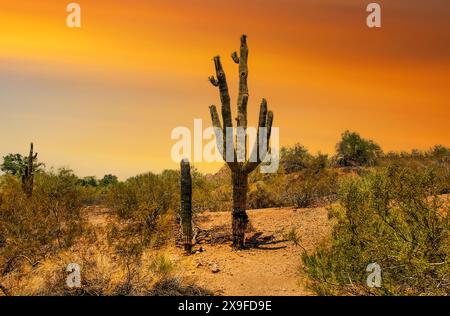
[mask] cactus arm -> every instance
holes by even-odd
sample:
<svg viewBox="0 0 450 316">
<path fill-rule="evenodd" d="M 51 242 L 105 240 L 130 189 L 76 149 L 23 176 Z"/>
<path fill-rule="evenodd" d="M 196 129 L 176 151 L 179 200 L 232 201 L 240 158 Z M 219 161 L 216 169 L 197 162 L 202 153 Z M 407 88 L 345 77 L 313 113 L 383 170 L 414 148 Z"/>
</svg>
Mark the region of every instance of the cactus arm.
<svg viewBox="0 0 450 316">
<path fill-rule="evenodd" d="M 267 136 L 265 140 L 267 145 L 267 151 L 269 151 L 269 146 L 271 130 L 273 122 L 273 112 L 268 110 L 267 103 L 266 99 L 262 99 L 260 107 L 259 120 L 258 127 L 267 127 Z M 259 143 L 260 133 L 259 128 L 257 134 L 257 138 L 254 144 L 252 153 L 252 157 L 257 157 L 256 161 L 247 161 L 243 167 L 244 172 L 249 173 L 256 169 L 256 168 L 264 159 L 267 152 L 262 156 L 260 156 L 260 152 Z"/>
<path fill-rule="evenodd" d="M 267 143 L 267 149 L 263 156 L 262 156 L 260 160 L 263 161 L 268 153 L 269 153 L 271 149 L 270 146 L 270 139 L 272 127 L 274 116 L 272 111 L 268 111 L 266 124 L 267 132 L 266 145 Z"/>
<path fill-rule="evenodd" d="M 223 132 L 223 155 L 224 159 L 232 170 L 236 170 L 238 167 L 236 160 L 236 152 L 232 135 L 227 137 L 227 127 L 233 127 L 231 111 L 230 98 L 226 76 L 221 63 L 219 56 L 214 57 L 214 61 L 217 79 L 214 78 L 210 80 L 213 85 L 219 87 L 220 97 L 222 106 L 221 107 L 222 120 L 223 124 L 222 128 Z M 226 156 L 226 149 L 229 145 L 233 150 L 233 157 L 232 161 L 227 161 Z"/>
<path fill-rule="evenodd" d="M 217 80 L 214 76 L 212 76 L 208 77 L 209 80 L 213 86 L 218 87 L 219 84 Z"/>
<path fill-rule="evenodd" d="M 217 129 L 222 130 L 222 127 L 220 119 L 215 105 L 211 105 L 209 108 L 213 127 Z M 221 146 L 218 145 L 218 149 L 224 160 L 225 161 L 226 161 L 225 150 L 224 152 L 224 147 L 223 145 Z M 225 137 L 222 135 L 218 135 L 216 132 L 216 138 L 222 137 L 223 139 L 223 141 L 225 141 Z"/>
<path fill-rule="evenodd" d="M 232 60 L 237 64 L 239 64 L 240 59 L 237 53 L 238 52 L 233 52 L 231 55 Z"/>
<path fill-rule="evenodd" d="M 223 126 L 224 130 L 227 127 L 232 127 L 231 109 L 230 102 L 230 97 L 228 89 L 228 86 L 225 73 L 222 66 L 219 55 L 213 58 L 214 60 L 217 79 L 217 84 L 219 88 L 221 102 L 222 106 L 221 110 L 222 112 Z"/>
<path fill-rule="evenodd" d="M 226 157 L 226 150 L 225 146 L 227 139 L 226 141 L 226 136 L 225 131 L 222 127 L 222 125 L 215 105 L 211 105 L 209 108 L 213 127 L 222 130 L 222 135 L 217 135 L 217 132 L 216 134 L 216 138 L 222 137 L 222 146 L 219 145 L 219 142 L 217 145 L 219 152 L 222 156 L 223 160 L 228 164 L 231 170 L 236 170 L 238 166 L 237 163 L 233 162 L 227 162 Z M 234 151 L 234 155 L 236 158 L 236 154 Z"/>
</svg>

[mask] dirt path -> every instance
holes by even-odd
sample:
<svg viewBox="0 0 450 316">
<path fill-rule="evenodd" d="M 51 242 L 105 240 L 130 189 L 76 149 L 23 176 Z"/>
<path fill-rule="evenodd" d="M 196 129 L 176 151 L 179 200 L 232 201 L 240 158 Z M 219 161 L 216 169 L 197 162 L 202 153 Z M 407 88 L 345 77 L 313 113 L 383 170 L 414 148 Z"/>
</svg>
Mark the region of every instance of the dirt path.
<svg viewBox="0 0 450 316">
<path fill-rule="evenodd" d="M 327 211 L 323 208 L 313 208 L 309 209 L 274 209 L 252 210 L 248 212 L 253 229 L 247 235 L 249 239 L 253 238 L 254 243 L 251 249 L 236 252 L 231 250 L 228 240 L 220 243 L 220 239 L 228 234 L 231 223 L 230 212 L 202 213 L 195 220 L 201 228 L 213 231 L 213 239 L 218 239 L 218 243 L 207 243 L 194 246 L 194 250 L 199 250 L 200 246 L 204 251 L 185 257 L 181 249 L 172 247 L 172 255 L 180 261 L 186 275 L 190 275 L 198 285 L 203 286 L 213 291 L 217 295 L 246 295 L 250 296 L 271 295 L 314 295 L 306 287 L 306 277 L 301 270 L 301 260 L 302 248 L 294 245 L 292 241 L 286 240 L 286 233 L 294 227 L 301 238 L 301 244 L 309 252 L 330 233 L 330 225 L 327 216 Z"/>
</svg>

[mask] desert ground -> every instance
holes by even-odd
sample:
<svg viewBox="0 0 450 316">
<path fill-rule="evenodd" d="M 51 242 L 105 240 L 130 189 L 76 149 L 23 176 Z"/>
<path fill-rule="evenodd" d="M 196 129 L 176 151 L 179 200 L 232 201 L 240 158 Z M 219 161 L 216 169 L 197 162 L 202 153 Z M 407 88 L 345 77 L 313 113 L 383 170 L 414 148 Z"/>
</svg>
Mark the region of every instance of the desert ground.
<svg viewBox="0 0 450 316">
<path fill-rule="evenodd" d="M 249 210 L 250 228 L 246 235 L 248 249 L 239 251 L 233 251 L 230 245 L 231 223 L 231 212 L 204 212 L 196 215 L 194 219 L 195 225 L 200 230 L 191 255 L 186 255 L 182 247 L 176 245 L 175 240 L 162 250 L 175 264 L 184 278 L 189 279 L 197 285 L 209 290 L 215 295 L 259 296 L 272 295 L 294 296 L 299 295 L 315 295 L 307 287 L 307 278 L 302 269 L 301 256 L 304 248 L 308 252 L 313 250 L 317 244 L 325 240 L 330 234 L 331 226 L 327 216 L 327 210 L 322 207 L 301 209 L 289 208 L 276 208 Z M 95 208 L 86 213 L 94 226 L 101 227 L 107 224 L 108 210 L 103 208 Z M 288 238 L 287 234 L 294 229 L 300 238 L 298 246 Z"/>
</svg>

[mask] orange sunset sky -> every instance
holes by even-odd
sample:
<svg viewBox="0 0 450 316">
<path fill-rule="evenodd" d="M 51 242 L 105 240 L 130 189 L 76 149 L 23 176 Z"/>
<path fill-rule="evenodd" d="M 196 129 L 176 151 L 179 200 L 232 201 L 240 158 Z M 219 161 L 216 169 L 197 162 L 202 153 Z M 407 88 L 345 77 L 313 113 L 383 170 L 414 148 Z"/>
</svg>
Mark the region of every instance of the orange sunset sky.
<svg viewBox="0 0 450 316">
<path fill-rule="evenodd" d="M 382 28 L 370 30 L 366 25 L 366 5 L 372 1 L 349 0 L 230 0 L 154 1 L 80 0 L 82 29 L 71 29 L 66 26 L 66 5 L 72 1 L 50 0 L 0 0 L 0 156 L 17 152 L 26 154 L 30 140 L 34 142 L 40 158 L 49 167 L 68 166 L 81 176 L 114 173 L 123 179 L 138 173 L 178 167 L 169 156 L 174 141 L 169 136 L 175 126 L 193 127 L 193 118 L 203 118 L 205 125 L 210 125 L 208 105 L 219 104 L 218 91 L 206 80 L 214 71 L 212 56 L 221 55 L 229 82 L 232 100 L 236 99 L 237 67 L 231 60 L 230 53 L 238 49 L 240 34 L 247 33 L 249 46 L 249 124 L 255 124 L 260 100 L 265 96 L 275 115 L 274 125 L 280 127 L 280 143 L 285 146 L 300 142 L 313 152 L 320 151 L 332 154 L 341 132 L 347 129 L 356 131 L 380 144 L 384 150 L 424 149 L 439 143 L 450 147 L 450 0 L 401 0 L 375 1 L 382 5 Z M 204 172 L 216 171 L 219 165 L 202 163 L 195 165 Z"/>
</svg>

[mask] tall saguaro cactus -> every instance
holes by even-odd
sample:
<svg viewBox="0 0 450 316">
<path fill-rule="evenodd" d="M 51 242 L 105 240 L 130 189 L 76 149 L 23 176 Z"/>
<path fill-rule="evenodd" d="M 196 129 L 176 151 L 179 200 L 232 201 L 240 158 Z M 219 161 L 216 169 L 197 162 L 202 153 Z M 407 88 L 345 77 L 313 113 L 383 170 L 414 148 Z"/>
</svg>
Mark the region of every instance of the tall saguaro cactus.
<svg viewBox="0 0 450 316">
<path fill-rule="evenodd" d="M 184 248 L 187 253 L 191 253 L 192 247 L 192 180 L 189 161 L 187 159 L 183 159 L 180 164 L 181 170 L 181 214 L 182 236 L 183 240 Z"/>
<path fill-rule="evenodd" d="M 256 152 L 255 159 L 248 159 L 247 150 L 247 138 L 245 134 L 247 127 L 247 105 L 249 96 L 247 83 L 248 75 L 248 48 L 246 39 L 246 35 L 241 35 L 240 55 L 235 52 L 231 55 L 233 61 L 239 65 L 239 89 L 237 101 L 237 106 L 238 114 L 236 120 L 238 129 L 244 134 L 243 141 L 233 141 L 233 135 L 227 134 L 227 129 L 233 128 L 230 104 L 230 97 L 226 77 L 219 56 L 214 57 L 214 61 L 216 73 L 216 79 L 213 75 L 209 79 L 213 86 L 218 87 L 220 95 L 223 126 L 221 122 L 215 105 L 210 105 L 210 110 L 213 126 L 217 129 L 222 130 L 223 141 L 222 148 L 218 147 L 230 169 L 232 174 L 233 196 L 232 224 L 233 238 L 233 248 L 240 249 L 244 247 L 244 239 L 248 221 L 248 217 L 246 213 L 246 198 L 248 187 L 248 176 L 263 160 L 266 153 L 260 153 L 260 144 L 265 141 L 267 151 L 273 120 L 273 113 L 268 111 L 266 99 L 262 99 L 259 116 L 257 139 L 253 148 Z M 245 152 L 243 161 L 237 157 L 236 150 Z M 267 133 L 260 134 L 260 130 L 265 130 Z M 225 148 L 233 148 L 232 152 Z"/>
<path fill-rule="evenodd" d="M 34 161 L 36 161 L 38 153 L 34 153 L 33 147 L 33 143 L 30 144 L 30 150 L 28 158 L 27 156 L 27 161 L 23 171 L 22 178 L 22 188 L 27 197 L 31 197 L 32 196 L 34 180 Z"/>
</svg>

